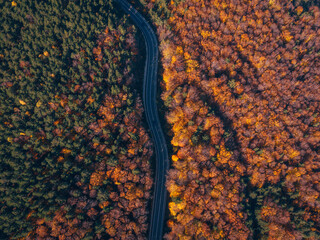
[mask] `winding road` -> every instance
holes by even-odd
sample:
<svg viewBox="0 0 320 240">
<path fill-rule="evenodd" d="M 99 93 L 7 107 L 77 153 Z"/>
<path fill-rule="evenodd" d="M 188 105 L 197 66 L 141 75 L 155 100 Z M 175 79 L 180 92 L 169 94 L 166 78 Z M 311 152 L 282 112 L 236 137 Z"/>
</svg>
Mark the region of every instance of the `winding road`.
<svg viewBox="0 0 320 240">
<path fill-rule="evenodd" d="M 151 133 L 155 147 L 156 157 L 156 166 L 154 192 L 151 215 L 150 221 L 149 236 L 149 240 L 159 240 L 163 238 L 163 232 L 165 212 L 167 204 L 166 201 L 167 197 L 167 193 L 165 185 L 166 173 L 169 168 L 168 152 L 166 142 L 159 119 L 156 101 L 157 85 L 158 51 L 158 45 L 156 36 L 153 30 L 143 16 L 138 12 L 125 0 L 116 0 L 125 12 L 129 14 L 132 20 L 141 31 L 144 37 L 146 45 L 146 59 L 144 72 L 143 91 L 143 102 L 147 120 Z"/>
</svg>

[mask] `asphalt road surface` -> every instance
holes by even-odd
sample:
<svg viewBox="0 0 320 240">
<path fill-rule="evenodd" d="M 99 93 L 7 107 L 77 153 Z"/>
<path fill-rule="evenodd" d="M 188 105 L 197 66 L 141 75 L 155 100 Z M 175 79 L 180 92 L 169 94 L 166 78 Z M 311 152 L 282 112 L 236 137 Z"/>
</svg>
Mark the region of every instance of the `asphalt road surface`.
<svg viewBox="0 0 320 240">
<path fill-rule="evenodd" d="M 156 157 L 156 166 L 154 192 L 151 214 L 149 233 L 149 240 L 155 240 L 162 239 L 163 235 L 164 219 L 167 202 L 166 204 L 167 192 L 165 186 L 166 173 L 169 168 L 168 152 L 166 142 L 160 123 L 158 114 L 156 101 L 157 85 L 158 52 L 158 45 L 156 36 L 153 30 L 141 14 L 134 9 L 126 0 L 116 0 L 125 12 L 129 14 L 132 20 L 141 31 L 144 37 L 146 45 L 146 59 L 144 72 L 143 91 L 143 102 L 147 120 L 155 147 Z"/>
</svg>

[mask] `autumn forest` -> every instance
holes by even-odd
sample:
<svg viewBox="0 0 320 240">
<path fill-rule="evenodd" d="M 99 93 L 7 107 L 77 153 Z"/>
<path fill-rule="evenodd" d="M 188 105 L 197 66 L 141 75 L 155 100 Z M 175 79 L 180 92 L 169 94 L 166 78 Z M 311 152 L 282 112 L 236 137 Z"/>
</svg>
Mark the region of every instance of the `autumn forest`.
<svg viewBox="0 0 320 240">
<path fill-rule="evenodd" d="M 164 238 L 168 240 L 216 239 L 245 240 L 273 240 L 320 239 L 320 2 L 315 0 L 131 0 L 131 4 L 149 21 L 158 37 L 160 57 L 158 79 L 158 107 L 170 152 L 170 169 L 167 173 L 168 210 Z M 114 1 L 53 0 L 43 1 L 1 1 L 0 55 L 0 239 L 48 239 L 53 240 L 90 239 L 137 240 L 147 239 L 156 169 L 154 145 L 145 116 L 142 99 L 143 66 L 146 58 L 144 39 L 140 31 Z"/>
</svg>

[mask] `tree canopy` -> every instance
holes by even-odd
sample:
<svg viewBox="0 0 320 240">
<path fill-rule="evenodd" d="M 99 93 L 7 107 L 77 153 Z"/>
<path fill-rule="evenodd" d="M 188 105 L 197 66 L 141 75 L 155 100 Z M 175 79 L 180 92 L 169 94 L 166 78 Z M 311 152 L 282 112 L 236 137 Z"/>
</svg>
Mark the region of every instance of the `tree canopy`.
<svg viewBox="0 0 320 240">
<path fill-rule="evenodd" d="M 142 114 L 143 110 L 139 92 L 135 90 L 138 83 L 137 78 L 138 66 L 142 58 L 138 56 L 139 51 L 137 30 L 124 14 L 117 10 L 113 1 L 5 1 L 1 2 L 0 51 L 0 200 L 0 232 L 4 239 L 143 239 L 147 231 L 148 206 L 152 181 L 149 161 L 152 154 L 152 145 L 144 126 Z"/>
<path fill-rule="evenodd" d="M 169 204 L 170 216 L 168 223 L 169 230 L 166 239 L 320 239 L 319 175 L 320 107 L 319 57 L 320 51 L 320 18 L 319 1 L 281 1 L 277 0 L 263 1 L 215 0 L 201 1 L 187 0 L 153 1 L 141 0 L 142 4 L 149 9 L 150 18 L 154 19 L 157 27 L 162 57 L 162 98 L 166 107 L 166 118 L 171 130 L 171 144 L 173 148 L 172 167 L 168 175 L 167 186 L 171 199 Z"/>
</svg>

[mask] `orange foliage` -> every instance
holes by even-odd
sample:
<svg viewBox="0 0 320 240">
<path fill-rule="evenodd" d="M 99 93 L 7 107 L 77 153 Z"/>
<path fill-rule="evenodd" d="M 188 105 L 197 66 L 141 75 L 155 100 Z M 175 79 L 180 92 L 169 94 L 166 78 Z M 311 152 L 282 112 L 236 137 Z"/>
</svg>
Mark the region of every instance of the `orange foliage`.
<svg viewBox="0 0 320 240">
<path fill-rule="evenodd" d="M 252 235 L 245 223 L 246 216 L 239 204 L 244 201 L 239 193 L 247 186 L 240 185 L 240 178 L 248 178 L 248 189 L 257 189 L 272 185 L 279 185 L 283 180 L 282 191 L 299 192 L 299 205 L 309 211 L 320 211 L 317 172 L 320 166 L 316 163 L 319 159 L 319 118 L 316 114 L 320 109 L 319 81 L 320 67 L 319 54 L 320 48 L 319 33 L 320 9 L 310 3 L 310 11 L 305 15 L 306 8 L 298 5 L 299 1 L 201 1 L 185 0 L 168 6 L 172 14 L 167 23 L 172 32 L 166 41 L 161 42 L 163 73 L 163 92 L 161 96 L 167 107 L 166 120 L 171 125 L 172 143 L 173 147 L 172 168 L 169 173 L 167 188 L 173 200 L 169 205 L 171 216 L 169 224 L 171 231 L 166 235 L 167 239 L 217 239 L 225 237 L 229 239 L 246 239 Z M 277 239 L 299 237 L 299 233 L 294 233 L 272 220 L 270 226 L 269 239 Z M 262 209 L 262 215 L 268 218 L 279 209 L 274 206 L 273 210 Z M 210 229 L 206 222 L 212 223 L 218 230 Z M 159 28 L 160 36 L 164 30 Z M 187 216 L 196 217 L 196 221 Z"/>
<path fill-rule="evenodd" d="M 104 175 L 105 173 L 101 171 L 99 172 L 95 172 L 91 174 L 90 181 L 90 185 L 95 186 L 101 186 L 104 179 Z"/>
</svg>

